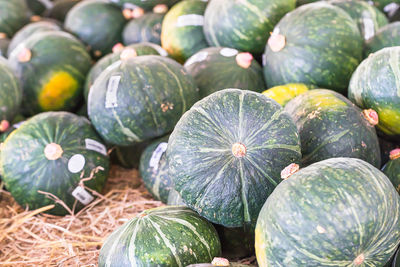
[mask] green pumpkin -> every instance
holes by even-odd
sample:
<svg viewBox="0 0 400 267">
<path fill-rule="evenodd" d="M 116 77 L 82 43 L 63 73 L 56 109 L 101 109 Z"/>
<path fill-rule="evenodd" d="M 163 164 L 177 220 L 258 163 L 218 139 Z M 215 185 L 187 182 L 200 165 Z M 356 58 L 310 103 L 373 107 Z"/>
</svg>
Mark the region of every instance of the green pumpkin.
<svg viewBox="0 0 400 267">
<path fill-rule="evenodd" d="M 10 38 L 21 28 L 27 23 L 29 22 L 29 18 L 31 14 L 31 12 L 26 4 L 25 0 L 0 0 L 0 10 L 2 11 L 0 14 L 0 33 L 4 33 Z"/>
<path fill-rule="evenodd" d="M 139 7 L 149 11 L 153 9 L 156 6 L 161 4 L 162 5 L 166 5 L 169 7 L 173 6 L 176 3 L 180 1 L 181 0 L 145 0 L 147 1 L 139 0 L 111 0 L 111 1 L 119 6 L 124 8 L 133 9 Z"/>
<path fill-rule="evenodd" d="M 377 33 L 370 39 L 367 41 L 366 46 L 366 55 L 368 55 L 372 53 L 374 53 L 386 47 L 389 47 L 400 46 L 400 22 L 393 22 L 379 29 Z"/>
<path fill-rule="evenodd" d="M 71 8 L 80 2 L 82 0 L 54 0 L 54 5 L 45 12 L 45 16 L 51 18 L 55 19 L 61 22 L 64 22 L 65 18 Z"/>
<path fill-rule="evenodd" d="M 385 175 L 389 178 L 393 185 L 399 193 L 400 195 L 400 148 L 396 148 L 390 152 L 390 159 L 385 165 L 382 170 Z"/>
<path fill-rule="evenodd" d="M 157 13 L 149 12 L 136 19 L 130 20 L 125 26 L 122 34 L 123 42 L 126 45 L 135 44 L 133 43 L 149 42 L 161 45 L 161 27 L 163 19 L 166 14 L 161 14 Z"/>
<path fill-rule="evenodd" d="M 270 196 L 264 205 L 258 218 L 255 237 L 256 256 L 259 266 L 354 266 L 383 266 L 395 252 L 400 241 L 400 197 L 387 177 L 378 169 L 360 159 L 346 158 L 332 158 L 311 165 L 293 174 L 279 185 Z"/>
<path fill-rule="evenodd" d="M 291 162 L 301 160 L 300 141 L 296 127 L 292 120 L 275 101 L 258 93 L 237 89 L 226 89 L 212 94 L 198 102 L 187 112 L 180 119 L 169 139 L 167 151 L 167 160 L 169 167 L 169 174 L 173 181 L 175 190 L 177 190 L 187 205 L 209 221 L 229 227 L 251 226 L 256 220 L 262 205 L 270 194 L 281 180 L 279 174 L 281 170 Z"/>
</svg>

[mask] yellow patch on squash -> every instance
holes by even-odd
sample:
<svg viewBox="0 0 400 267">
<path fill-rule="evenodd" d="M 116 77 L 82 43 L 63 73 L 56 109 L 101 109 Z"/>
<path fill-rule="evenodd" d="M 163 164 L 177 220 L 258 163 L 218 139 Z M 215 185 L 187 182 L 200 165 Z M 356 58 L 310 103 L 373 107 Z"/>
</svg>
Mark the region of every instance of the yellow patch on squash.
<svg viewBox="0 0 400 267">
<path fill-rule="evenodd" d="M 78 81 L 71 76 L 68 72 L 61 71 L 53 74 L 47 83 L 43 86 L 38 98 L 39 105 L 42 109 L 46 111 L 53 110 L 59 110 L 64 108 L 65 102 L 74 96 L 79 87 Z"/>
<path fill-rule="evenodd" d="M 309 89 L 305 84 L 295 83 L 291 83 L 293 84 L 288 84 L 280 86 L 276 86 L 269 89 L 263 92 L 262 94 L 273 99 L 277 102 L 282 106 L 284 106 L 292 99 L 299 95 L 308 91 Z"/>
<path fill-rule="evenodd" d="M 266 253 L 266 247 L 263 236 L 264 236 L 260 228 L 261 227 L 256 227 L 255 232 L 255 249 L 257 261 L 259 266 L 267 266 L 267 265 L 266 258 L 267 260 Z"/>
<path fill-rule="evenodd" d="M 379 108 L 378 110 L 379 120 L 378 128 L 388 135 L 399 135 L 400 133 L 400 112 L 395 110 L 389 109 L 383 109 Z"/>
</svg>

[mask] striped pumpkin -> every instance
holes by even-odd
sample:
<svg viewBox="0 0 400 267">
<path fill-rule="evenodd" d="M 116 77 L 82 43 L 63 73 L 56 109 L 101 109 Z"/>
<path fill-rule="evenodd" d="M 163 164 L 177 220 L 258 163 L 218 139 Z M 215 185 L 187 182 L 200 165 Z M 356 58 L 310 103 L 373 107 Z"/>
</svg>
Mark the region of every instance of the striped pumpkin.
<svg viewBox="0 0 400 267">
<path fill-rule="evenodd" d="M 221 254 L 221 248 L 219 239 L 215 228 L 208 222 L 202 218 L 195 212 L 184 206 L 167 206 L 146 210 L 113 232 L 106 240 L 100 252 L 99 261 L 99 267 L 152 266 L 184 267 L 192 263 L 211 262 L 212 258 Z"/>
</svg>

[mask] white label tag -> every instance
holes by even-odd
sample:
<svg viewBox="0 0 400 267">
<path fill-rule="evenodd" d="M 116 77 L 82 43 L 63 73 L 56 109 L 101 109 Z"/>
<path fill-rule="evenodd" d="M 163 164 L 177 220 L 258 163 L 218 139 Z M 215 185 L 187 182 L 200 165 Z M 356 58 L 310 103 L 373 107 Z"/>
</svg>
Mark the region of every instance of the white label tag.
<svg viewBox="0 0 400 267">
<path fill-rule="evenodd" d="M 94 197 L 82 187 L 80 185 L 73 190 L 72 195 L 74 197 L 80 202 L 85 205 L 87 205 L 94 200 Z"/>
<path fill-rule="evenodd" d="M 22 121 L 17 123 L 16 123 L 11 127 L 15 127 L 13 128 L 17 129 L 26 121 Z"/>
<path fill-rule="evenodd" d="M 85 159 L 83 155 L 79 154 L 75 154 L 69 159 L 68 164 L 68 170 L 72 173 L 77 173 L 81 171 L 84 168 L 85 164 Z"/>
<path fill-rule="evenodd" d="M 383 10 L 391 16 L 392 15 L 399 9 L 400 5 L 396 3 L 391 3 L 387 5 L 386 5 Z"/>
<path fill-rule="evenodd" d="M 158 145 L 155 151 L 154 151 L 150 160 L 149 166 L 154 169 L 153 170 L 153 171 L 157 171 L 159 163 L 160 160 L 164 152 L 166 151 L 168 143 L 164 142 Z"/>
<path fill-rule="evenodd" d="M 220 50 L 220 54 L 225 57 L 232 57 L 237 55 L 238 54 L 238 50 L 230 48 L 224 48 Z"/>
<path fill-rule="evenodd" d="M 190 14 L 188 15 L 183 15 L 179 17 L 178 17 L 176 25 L 176 27 L 195 26 L 203 26 L 204 24 L 204 16 L 195 14 Z"/>
<path fill-rule="evenodd" d="M 185 67 L 193 64 L 199 62 L 206 60 L 208 55 L 208 52 L 204 51 L 200 52 L 199 52 L 194 55 L 187 60 L 184 65 Z"/>
<path fill-rule="evenodd" d="M 369 40 L 371 38 L 375 35 L 375 26 L 373 20 L 370 18 L 363 18 L 364 30 L 364 38 L 365 40 Z"/>
<path fill-rule="evenodd" d="M 106 95 L 105 107 L 108 108 L 113 108 L 118 107 L 117 98 L 117 93 L 121 77 L 119 74 L 118 76 L 114 76 L 110 77 L 108 84 Z"/>
<path fill-rule="evenodd" d="M 95 151 L 104 155 L 107 156 L 107 151 L 105 146 L 101 143 L 95 140 L 86 138 L 85 141 L 85 145 L 86 149 L 90 150 Z"/>
</svg>

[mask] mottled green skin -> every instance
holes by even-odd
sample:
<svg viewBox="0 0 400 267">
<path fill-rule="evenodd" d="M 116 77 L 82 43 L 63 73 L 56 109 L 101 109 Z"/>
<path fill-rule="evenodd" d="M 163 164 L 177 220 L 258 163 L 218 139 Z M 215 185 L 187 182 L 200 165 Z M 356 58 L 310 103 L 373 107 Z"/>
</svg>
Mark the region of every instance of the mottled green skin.
<svg viewBox="0 0 400 267">
<path fill-rule="evenodd" d="M 166 14 L 162 14 L 149 12 L 138 18 L 130 20 L 125 26 L 122 35 L 123 43 L 126 45 L 137 43 L 145 42 L 149 42 L 161 45 L 160 34 L 161 36 L 161 27 L 163 19 Z"/>
<path fill-rule="evenodd" d="M 215 257 L 220 255 L 221 251 L 220 242 L 216 231 L 212 225 L 193 211 L 186 207 L 182 206 L 167 206 L 154 209 L 146 210 L 113 232 L 106 240 L 100 252 L 99 261 L 99 267 L 121 267 L 136 266 L 140 267 L 149 266 L 172 267 L 183 267 L 193 263 L 210 262 Z"/>
<path fill-rule="evenodd" d="M 390 160 L 382 169 L 383 173 L 389 178 L 396 190 L 400 195 L 400 158 L 392 160 Z"/>
<path fill-rule="evenodd" d="M 256 60 L 253 60 L 250 67 L 246 69 L 238 65 L 236 61 L 236 55 L 230 56 L 224 56 L 220 53 L 223 48 L 215 47 L 209 47 L 201 50 L 188 59 L 184 66 L 187 71 L 193 76 L 200 90 L 200 95 L 202 98 L 222 89 L 231 88 L 240 88 L 244 90 L 249 90 L 259 92 L 266 90 L 266 85 L 264 80 L 262 68 Z"/>
<path fill-rule="evenodd" d="M 341 92 L 345 92 L 352 74 L 362 59 L 363 47 L 363 40 L 355 22 L 345 11 L 340 8 L 322 1 L 302 6 L 285 16 L 277 25 L 274 30 L 277 31 L 286 38 L 286 44 L 284 48 L 278 52 L 273 52 L 267 43 L 265 52 L 264 73 L 266 81 L 269 87 L 290 83 L 297 83 L 314 84 L 321 88 L 326 88 Z"/>
<path fill-rule="evenodd" d="M 369 123 L 364 117 L 360 109 L 343 96 L 331 90 L 315 89 L 302 94 L 290 101 L 285 107 L 285 111 L 291 116 L 299 131 L 303 158 L 301 163 L 305 166 L 325 159 L 339 157 L 360 158 L 379 168 L 381 164 L 379 142 L 374 126 Z"/>
<path fill-rule="evenodd" d="M 373 2 L 372 4 L 376 7 L 382 11 L 383 11 L 384 7 L 392 3 L 400 3 L 400 1 L 398 0 L 373 0 L 375 1 L 367 0 L 361 0 L 367 2 L 369 3 L 367 4 L 371 4 L 371 2 Z M 297 5 L 303 5 L 305 4 L 320 1 L 318 0 L 298 0 L 297 3 Z"/>
<path fill-rule="evenodd" d="M 87 75 L 84 90 L 84 95 L 86 102 L 87 100 L 90 88 L 93 84 L 97 77 L 109 66 L 120 59 L 121 54 L 123 50 L 116 52 L 106 55 L 94 64 Z M 147 55 L 158 55 L 167 56 L 167 52 L 159 46 L 155 44 L 149 43 L 140 43 L 134 44 L 127 46 L 127 48 L 134 48 L 138 56 Z"/>
<path fill-rule="evenodd" d="M 145 149 L 151 142 L 149 141 L 145 141 L 132 146 L 116 146 L 112 152 L 110 156 L 113 163 L 117 164 L 124 168 L 131 169 L 136 168 L 136 170 L 139 166 L 140 158 L 142 154 Z"/>
<path fill-rule="evenodd" d="M 45 13 L 46 17 L 53 18 L 59 21 L 64 22 L 66 16 L 70 9 L 82 0 L 55 0 L 54 3 L 53 7 L 46 11 Z"/>
<path fill-rule="evenodd" d="M 31 210 L 55 203 L 44 195 L 37 192 L 39 190 L 53 194 L 61 199 L 71 210 L 76 199 L 70 194 L 79 184 L 81 174 L 84 170 L 83 177 L 89 177 L 92 170 L 99 165 L 105 169 L 95 174 L 93 179 L 84 183 L 87 187 L 100 192 L 104 185 L 108 174 L 109 164 L 109 157 L 95 151 L 86 149 L 85 144 L 86 137 L 101 143 L 101 139 L 96 133 L 87 119 L 67 112 L 46 112 L 35 116 L 25 122 L 6 139 L 1 151 L 0 168 L 2 169 L 3 179 L 7 188 L 18 203 L 23 207 L 28 206 Z M 62 157 L 56 160 L 49 160 L 45 157 L 44 150 L 46 145 L 52 143 L 59 144 L 63 150 Z M 76 154 L 81 154 L 85 159 L 85 164 L 83 170 L 77 173 L 71 173 L 68 168 L 69 159 Z M 57 205 L 47 213 L 58 215 L 64 215 L 68 213 L 61 205 Z M 83 208 L 82 204 L 78 203 L 76 210 Z"/>
<path fill-rule="evenodd" d="M 319 266 L 383 266 L 394 253 L 400 241 L 400 198 L 387 177 L 371 165 L 359 159 L 341 158 L 332 158 L 314 164 L 297 172 L 281 183 L 270 196 L 261 210 L 257 223 L 256 234 L 256 255 L 260 267 L 271 266 Z M 365 258 L 362 264 L 357 265 L 353 262 L 362 253 Z"/>
<path fill-rule="evenodd" d="M 98 53 L 100 52 L 100 56 L 111 52 L 114 45 L 122 41 L 122 32 L 126 22 L 121 10 L 110 3 L 106 0 L 85 0 L 73 6 L 66 16 L 64 25 L 65 29 L 76 35 L 81 40 L 88 45 L 94 57 L 99 57 Z"/>
<path fill-rule="evenodd" d="M 26 4 L 24 0 L 0 0 L 0 10 L 3 12 L 0 12 L 0 32 L 5 33 L 10 38 L 21 28 L 27 23 L 29 22 L 29 17 L 31 14 L 31 12 Z"/>
<path fill-rule="evenodd" d="M 16 73 L 17 77 L 20 79 L 24 94 L 22 107 L 24 115 L 31 115 L 48 110 L 39 105 L 38 100 L 39 95 L 44 85 L 48 83 L 54 73 L 59 72 L 66 72 L 74 78 L 78 83 L 79 87 L 76 91 L 63 105 L 63 110 L 71 110 L 76 107 L 82 97 L 83 86 L 85 81 L 86 75 L 91 66 L 91 59 L 82 43 L 70 34 L 60 31 L 50 31 L 35 34 L 23 42 L 23 45 L 17 46 L 10 55 L 8 60 L 10 65 Z M 32 54 L 31 60 L 27 62 L 19 62 L 18 56 L 24 48 L 31 50 Z"/>
<path fill-rule="evenodd" d="M 226 89 L 215 93 L 199 101 L 187 112 L 181 118 L 170 137 L 167 152 L 167 159 L 169 167 L 169 174 L 173 179 L 174 187 L 180 194 L 187 205 L 211 222 L 229 227 L 239 227 L 255 223 L 259 212 L 266 199 L 280 181 L 280 171 L 291 163 L 300 161 L 301 157 L 300 148 L 300 140 L 296 127 L 291 119 L 275 101 L 258 93 L 237 89 Z M 241 143 L 246 147 L 247 151 L 243 157 L 234 157 L 231 146 L 236 143 Z"/>
<path fill-rule="evenodd" d="M 263 51 L 266 43 L 276 23 L 287 13 L 295 9 L 296 0 L 245 0 L 241 1 L 223 0 L 210 0 L 205 13 L 205 17 L 204 32 L 207 40 L 210 46 L 218 46 L 231 47 L 243 51 L 249 52 L 260 55 Z"/>
<path fill-rule="evenodd" d="M 120 7 L 129 8 L 136 6 L 140 7 L 146 10 L 150 10 L 154 8 L 153 7 L 159 4 L 165 4 L 170 7 L 174 5 L 176 3 L 180 1 L 181 0 L 145 0 L 147 1 L 139 0 L 110 0 L 114 3 L 120 6 Z"/>
<path fill-rule="evenodd" d="M 168 165 L 166 159 L 166 153 L 157 150 L 160 144 L 165 145 L 168 141 L 169 135 L 162 138 L 156 140 L 149 145 L 143 152 L 140 158 L 140 162 L 139 171 L 145 186 L 154 198 L 154 199 L 162 201 L 164 203 L 168 202 L 169 191 L 173 188 L 172 180 L 168 174 Z M 154 165 L 155 163 L 151 161 L 152 157 L 160 154 L 161 152 L 161 156 L 158 162 Z"/>
<path fill-rule="evenodd" d="M 345 11 L 350 15 L 352 19 L 356 21 L 360 32 L 365 41 L 373 37 L 378 30 L 389 23 L 384 13 L 383 14 L 380 10 L 366 2 L 364 2 L 357 0 L 332 0 L 328 2 L 341 8 Z"/>
<path fill-rule="evenodd" d="M 31 36 L 36 33 L 50 31 L 60 31 L 62 30 L 60 26 L 56 23 L 48 21 L 38 21 L 40 22 L 35 22 L 28 24 L 19 30 L 14 36 L 11 40 L 8 50 L 8 57 L 14 49 L 21 43 L 22 43 Z"/>
<path fill-rule="evenodd" d="M 183 200 L 179 193 L 174 189 L 172 187 L 169 191 L 169 193 L 167 201 L 167 205 L 186 205 Z"/>
<path fill-rule="evenodd" d="M 376 52 L 386 47 L 400 46 L 400 22 L 393 22 L 383 27 L 376 33 L 374 37 L 367 41 L 366 46 L 366 55 Z"/>
<path fill-rule="evenodd" d="M 107 143 L 127 146 L 162 136 L 172 131 L 179 118 L 199 99 L 198 90 L 193 79 L 180 64 L 166 57 L 149 55 L 125 59 L 115 63 L 104 71 L 98 77 L 89 93 L 88 102 L 88 110 L 89 116 L 96 129 Z M 106 97 L 110 77 L 121 76 L 116 95 L 117 107 L 106 108 Z"/>
<path fill-rule="evenodd" d="M 0 37 L 0 56 L 5 57 L 7 57 L 7 53 L 10 42 L 10 39 L 6 38 L 4 38 Z"/>
<path fill-rule="evenodd" d="M 390 152 L 396 148 L 400 148 L 400 144 L 399 144 L 392 142 L 391 142 L 380 137 L 379 136 L 379 140 L 381 155 L 381 166 L 385 165 L 390 159 L 389 156 L 390 156 Z"/>
<path fill-rule="evenodd" d="M 219 225 L 214 225 L 218 233 L 221 242 L 222 250 L 222 255 L 227 258 L 231 259 L 236 258 L 242 258 L 254 255 L 254 229 L 250 229 L 246 230 L 242 227 L 238 228 L 229 228 Z"/>
<path fill-rule="evenodd" d="M 5 120 L 11 122 L 20 110 L 20 106 L 22 101 L 22 90 L 19 83 L 18 79 L 14 74 L 7 61 L 2 57 L 0 57 L 0 121 Z"/>
<path fill-rule="evenodd" d="M 378 112 L 379 120 L 378 129 L 394 139 L 400 141 L 400 57 L 400 47 L 389 47 L 381 50 L 368 57 L 358 66 L 351 79 L 348 92 L 348 98 L 357 105 L 363 109 L 367 109 L 371 108 Z"/>
<path fill-rule="evenodd" d="M 166 15 L 163 21 L 162 26 L 161 39 L 162 47 L 175 59 L 182 64 L 190 57 L 201 49 L 208 47 L 208 45 L 203 32 L 203 25 L 193 23 L 189 20 L 184 21 L 183 16 L 198 15 L 203 17 L 207 4 L 206 2 L 198 0 L 186 0 L 175 5 Z M 187 23 L 186 25 L 182 23 Z"/>
</svg>

